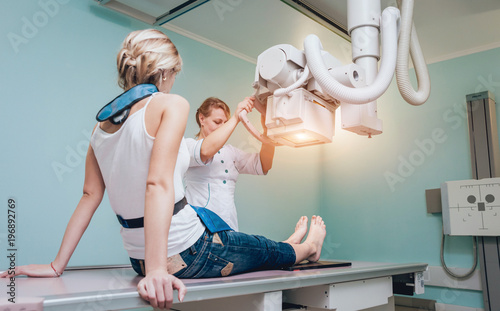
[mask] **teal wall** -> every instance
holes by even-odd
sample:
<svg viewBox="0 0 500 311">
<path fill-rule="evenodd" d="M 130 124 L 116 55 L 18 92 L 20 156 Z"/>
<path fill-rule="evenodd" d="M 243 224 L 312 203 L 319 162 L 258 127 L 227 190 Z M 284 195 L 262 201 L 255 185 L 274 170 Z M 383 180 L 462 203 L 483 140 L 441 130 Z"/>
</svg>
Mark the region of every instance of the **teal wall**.
<svg viewBox="0 0 500 311">
<path fill-rule="evenodd" d="M 500 98 L 500 69 L 495 64 L 500 55 L 500 48 L 484 52 L 430 65 L 432 89 L 430 100 L 422 107 L 412 107 L 401 99 L 394 81 L 389 90 L 378 102 L 379 117 L 384 121 L 384 134 L 369 139 L 338 129 L 332 144 L 301 149 L 277 148 L 273 169 L 266 177 L 240 176 L 236 195 L 241 231 L 262 234 L 278 240 L 285 239 L 292 231 L 299 216 L 319 214 L 326 220 L 328 233 L 323 250 L 323 258 L 353 260 L 399 262 L 423 262 L 439 266 L 439 248 L 442 217 L 426 213 L 424 190 L 438 187 L 442 181 L 468 179 L 471 175 L 466 119 L 464 115 L 465 95 L 487 89 Z M 0 3 L 0 56 L 1 118 L 0 189 L 1 206 L 0 228 L 0 269 L 6 269 L 6 249 L 7 199 L 14 198 L 17 202 L 17 264 L 48 263 L 55 257 L 68 220 L 81 195 L 84 173 L 84 155 L 97 110 L 120 92 L 116 82 L 115 56 L 124 37 L 131 31 L 149 26 L 101 7 L 93 1 L 59 0 L 13 1 Z M 239 59 L 177 34 L 164 30 L 178 47 L 185 64 L 172 91 L 186 97 L 192 106 L 186 137 L 198 132 L 193 113 L 203 99 L 209 96 L 221 97 L 234 109 L 240 99 L 250 94 L 255 66 Z M 105 198 L 69 264 L 86 265 L 128 263 L 115 218 Z M 475 307 L 482 307 L 481 292 L 428 288 L 425 297 L 452 304 Z M 470 267 L 472 262 L 470 238 L 452 238 L 445 249 L 449 266 Z M 240 125 L 229 142 L 246 151 L 258 151 L 259 145 Z"/>
</svg>

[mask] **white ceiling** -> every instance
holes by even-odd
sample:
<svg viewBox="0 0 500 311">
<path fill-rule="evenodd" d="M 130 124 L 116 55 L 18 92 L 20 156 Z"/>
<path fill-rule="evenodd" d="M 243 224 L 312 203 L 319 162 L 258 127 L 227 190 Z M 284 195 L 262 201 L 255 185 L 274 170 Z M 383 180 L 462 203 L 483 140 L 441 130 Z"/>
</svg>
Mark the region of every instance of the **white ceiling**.
<svg viewBox="0 0 500 311">
<path fill-rule="evenodd" d="M 325 49 L 345 63 L 350 63 L 350 43 L 279 0 L 211 0 L 163 25 L 164 27 L 232 54 L 248 61 L 255 62 L 258 55 L 266 49 L 274 45 L 284 43 L 291 44 L 303 50 L 303 40 L 308 34 L 313 33 L 319 36 Z M 433 63 L 493 48 L 500 47 L 500 0 L 415 0 L 414 21 L 427 63 Z M 347 0 L 309 0 L 310 3 L 346 25 Z M 382 0 L 382 7 L 395 4 L 395 0 Z"/>
</svg>

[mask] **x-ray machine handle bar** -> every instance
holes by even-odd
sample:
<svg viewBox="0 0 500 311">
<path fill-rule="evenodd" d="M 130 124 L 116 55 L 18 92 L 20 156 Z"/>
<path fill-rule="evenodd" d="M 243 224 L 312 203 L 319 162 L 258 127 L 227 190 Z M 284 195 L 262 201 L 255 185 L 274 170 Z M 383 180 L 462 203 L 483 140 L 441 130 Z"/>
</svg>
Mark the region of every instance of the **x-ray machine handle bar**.
<svg viewBox="0 0 500 311">
<path fill-rule="evenodd" d="M 244 110 L 240 112 L 239 117 L 245 127 L 248 131 L 250 133 L 258 140 L 266 144 L 270 144 L 278 146 L 281 145 L 276 142 L 272 140 L 268 137 L 258 131 L 253 125 L 250 121 L 247 116 L 248 112 Z"/>
</svg>

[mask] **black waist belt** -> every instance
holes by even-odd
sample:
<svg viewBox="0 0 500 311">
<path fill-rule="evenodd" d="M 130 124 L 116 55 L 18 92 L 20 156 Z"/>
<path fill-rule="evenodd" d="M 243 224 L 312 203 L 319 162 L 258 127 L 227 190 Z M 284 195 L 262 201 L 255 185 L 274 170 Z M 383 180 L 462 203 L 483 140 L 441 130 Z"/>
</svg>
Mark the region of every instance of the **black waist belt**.
<svg viewBox="0 0 500 311">
<path fill-rule="evenodd" d="M 144 227 L 144 217 L 137 218 L 131 219 L 124 219 L 119 215 L 117 215 L 118 220 L 121 225 L 125 228 L 140 228 Z M 186 198 L 184 197 L 174 205 L 174 210 L 173 215 L 175 215 L 179 212 L 188 204 Z"/>
</svg>

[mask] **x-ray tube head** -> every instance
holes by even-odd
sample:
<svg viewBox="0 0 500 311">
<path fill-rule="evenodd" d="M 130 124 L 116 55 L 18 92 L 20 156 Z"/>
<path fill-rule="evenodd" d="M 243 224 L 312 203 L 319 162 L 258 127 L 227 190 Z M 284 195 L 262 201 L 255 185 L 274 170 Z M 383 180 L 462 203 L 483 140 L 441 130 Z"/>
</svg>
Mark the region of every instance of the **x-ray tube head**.
<svg viewBox="0 0 500 311">
<path fill-rule="evenodd" d="M 301 147 L 326 143 L 330 143 L 334 134 L 335 114 L 336 107 L 332 107 L 322 99 L 303 88 L 300 88 L 293 91 L 287 96 L 279 96 L 281 97 L 269 96 L 268 101 L 266 115 L 267 136 L 272 140 L 280 144 L 295 147 Z"/>
<path fill-rule="evenodd" d="M 287 87 L 296 82 L 305 65 L 306 61 L 303 52 L 290 45 L 282 44 L 271 47 L 260 54 L 257 61 L 256 76 L 254 84 L 259 84 L 272 92 L 277 89 Z"/>
<path fill-rule="evenodd" d="M 300 68 L 296 63 L 286 61 L 286 55 L 283 50 L 279 49 L 270 49 L 265 52 L 266 54 L 264 58 L 260 68 L 260 75 L 266 80 L 278 86 L 283 86 L 289 85 L 293 83 L 294 73 Z"/>
<path fill-rule="evenodd" d="M 265 143 L 269 143 L 269 140 L 278 145 L 285 145 L 293 147 L 301 147 L 331 142 L 334 134 L 335 122 L 335 110 L 340 106 L 340 102 L 328 94 L 310 74 L 306 64 L 306 58 L 304 52 L 290 45 L 281 44 L 270 48 L 260 54 L 258 58 L 254 86 L 256 90 L 256 96 L 260 104 L 265 104 L 267 137 L 263 137 L 251 124 L 244 115 L 242 119 L 243 123 L 255 137 Z M 326 51 L 322 51 L 321 56 L 325 65 L 330 71 L 332 76 L 338 77 L 349 86 L 364 85 L 364 70 L 356 65 L 345 66 L 338 60 Z"/>
</svg>

